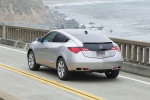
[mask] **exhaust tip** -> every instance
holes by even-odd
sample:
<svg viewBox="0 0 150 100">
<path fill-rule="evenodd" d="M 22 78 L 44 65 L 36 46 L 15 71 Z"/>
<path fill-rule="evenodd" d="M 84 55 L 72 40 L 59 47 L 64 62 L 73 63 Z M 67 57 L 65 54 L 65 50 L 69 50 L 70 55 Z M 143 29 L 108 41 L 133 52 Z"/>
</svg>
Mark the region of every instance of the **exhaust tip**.
<svg viewBox="0 0 150 100">
<path fill-rule="evenodd" d="M 91 69 L 87 68 L 76 68 L 76 71 L 89 71 Z"/>
<path fill-rule="evenodd" d="M 120 67 L 113 67 L 112 70 L 116 70 L 120 69 Z"/>
<path fill-rule="evenodd" d="M 83 69 L 79 68 L 76 68 L 77 71 L 81 71 Z"/>
</svg>

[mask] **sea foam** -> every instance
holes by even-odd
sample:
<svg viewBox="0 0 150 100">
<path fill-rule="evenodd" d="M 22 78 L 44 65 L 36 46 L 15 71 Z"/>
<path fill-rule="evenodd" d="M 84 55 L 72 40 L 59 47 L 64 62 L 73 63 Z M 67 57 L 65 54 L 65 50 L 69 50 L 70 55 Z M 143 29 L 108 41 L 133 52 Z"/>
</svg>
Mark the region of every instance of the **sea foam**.
<svg viewBox="0 0 150 100">
<path fill-rule="evenodd" d="M 55 6 L 73 6 L 76 5 L 74 6 L 79 5 L 88 5 L 102 3 L 108 3 L 117 2 L 115 3 L 120 2 L 130 2 L 141 1 L 143 0 L 104 0 L 106 1 L 103 0 L 101 1 L 88 1 L 82 2 L 78 3 L 80 2 L 72 3 L 63 3 L 59 4 L 49 5 L 50 7 Z"/>
</svg>

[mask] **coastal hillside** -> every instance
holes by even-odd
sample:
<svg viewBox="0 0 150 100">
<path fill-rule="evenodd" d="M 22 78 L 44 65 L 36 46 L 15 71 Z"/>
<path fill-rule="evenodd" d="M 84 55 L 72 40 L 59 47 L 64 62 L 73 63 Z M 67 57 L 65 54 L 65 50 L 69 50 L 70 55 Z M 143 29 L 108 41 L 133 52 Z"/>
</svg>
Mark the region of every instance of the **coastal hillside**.
<svg viewBox="0 0 150 100">
<path fill-rule="evenodd" d="M 37 24 L 45 23 L 46 21 L 46 16 L 48 15 L 45 10 L 45 8 L 41 0 L 0 0 L 0 22 L 7 22 L 11 23 L 9 22 L 22 23 L 28 24 L 30 23 L 35 24 L 39 23 Z"/>
</svg>

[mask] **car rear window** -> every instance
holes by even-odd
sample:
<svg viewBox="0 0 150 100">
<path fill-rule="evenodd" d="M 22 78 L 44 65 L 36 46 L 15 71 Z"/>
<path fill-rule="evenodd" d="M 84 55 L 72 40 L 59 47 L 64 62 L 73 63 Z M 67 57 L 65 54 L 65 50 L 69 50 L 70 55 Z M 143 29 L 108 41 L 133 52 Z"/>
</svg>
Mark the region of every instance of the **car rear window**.
<svg viewBox="0 0 150 100">
<path fill-rule="evenodd" d="M 103 35 L 97 34 L 78 34 L 74 35 L 77 39 L 84 43 L 101 43 L 108 42 L 112 42 L 109 38 Z"/>
<path fill-rule="evenodd" d="M 83 44 L 85 49 L 86 48 L 87 48 L 91 51 L 100 51 L 111 50 L 113 46 L 112 42 L 106 42 L 104 43 L 85 43 Z"/>
</svg>

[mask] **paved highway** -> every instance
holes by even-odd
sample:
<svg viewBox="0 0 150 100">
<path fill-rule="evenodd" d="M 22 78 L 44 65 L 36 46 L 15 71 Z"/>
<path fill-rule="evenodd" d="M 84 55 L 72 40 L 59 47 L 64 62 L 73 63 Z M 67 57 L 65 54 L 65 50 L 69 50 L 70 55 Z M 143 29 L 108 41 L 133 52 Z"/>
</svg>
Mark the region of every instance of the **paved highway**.
<svg viewBox="0 0 150 100">
<path fill-rule="evenodd" d="M 96 73 L 86 74 L 82 74 L 74 75 L 70 81 L 62 81 L 58 79 L 57 75 L 55 70 L 45 67 L 40 67 L 42 68 L 38 71 L 30 71 L 27 64 L 26 51 L 24 50 L 8 46 L 2 45 L 0 45 L 0 97 L 3 98 L 7 98 L 7 100 L 10 98 L 15 98 L 10 100 L 43 100 L 85 100 L 89 99 L 110 100 L 150 100 L 150 78 L 143 77 L 127 73 L 121 72 L 118 78 L 114 79 L 108 79 L 104 74 Z"/>
</svg>

